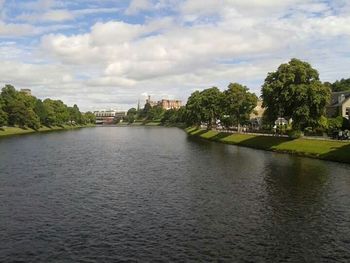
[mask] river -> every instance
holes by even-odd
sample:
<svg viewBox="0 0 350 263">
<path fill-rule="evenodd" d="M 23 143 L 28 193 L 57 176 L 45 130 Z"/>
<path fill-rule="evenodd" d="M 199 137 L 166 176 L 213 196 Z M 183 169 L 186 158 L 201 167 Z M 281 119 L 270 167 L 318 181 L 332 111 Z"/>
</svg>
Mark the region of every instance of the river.
<svg viewBox="0 0 350 263">
<path fill-rule="evenodd" d="M 350 165 L 335 163 L 220 144 L 187 137 L 184 131 L 176 128 L 144 127 L 96 127 L 77 130 L 27 135 L 0 139 L 0 262 L 179 262 L 350 262 Z"/>
</svg>

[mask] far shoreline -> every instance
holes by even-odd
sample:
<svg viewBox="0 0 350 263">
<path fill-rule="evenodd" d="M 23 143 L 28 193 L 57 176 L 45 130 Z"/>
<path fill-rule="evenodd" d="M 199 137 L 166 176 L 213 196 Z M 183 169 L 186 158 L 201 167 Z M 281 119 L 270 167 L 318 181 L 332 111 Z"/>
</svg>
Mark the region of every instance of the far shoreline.
<svg viewBox="0 0 350 263">
<path fill-rule="evenodd" d="M 53 126 L 51 127 L 43 126 L 37 130 L 25 127 L 26 128 L 14 127 L 4 127 L 0 128 L 0 139 L 14 136 L 19 135 L 34 134 L 39 133 L 43 133 L 57 131 L 61 131 L 77 129 L 84 128 L 93 127 L 97 127 L 93 124 L 89 124 L 85 125 L 73 125 Z"/>
</svg>

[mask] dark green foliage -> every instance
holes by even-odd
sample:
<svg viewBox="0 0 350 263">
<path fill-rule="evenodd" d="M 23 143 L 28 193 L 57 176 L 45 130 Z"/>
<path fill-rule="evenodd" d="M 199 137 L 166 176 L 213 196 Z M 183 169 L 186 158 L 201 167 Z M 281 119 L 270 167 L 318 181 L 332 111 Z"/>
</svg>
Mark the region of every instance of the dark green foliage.
<svg viewBox="0 0 350 263">
<path fill-rule="evenodd" d="M 218 88 L 215 87 L 203 90 L 202 92 L 196 91 L 192 93 L 187 102 L 185 112 L 183 116 L 184 121 L 189 125 L 199 125 L 203 122 L 207 124 L 208 130 L 220 119 L 222 124 L 226 126 L 231 126 L 234 124 L 238 126 L 244 124 L 249 120 L 249 116 L 257 104 L 257 96 L 254 94 L 249 92 L 247 88 L 237 83 L 231 84 L 227 87 L 229 88 L 222 93 Z"/>
<path fill-rule="evenodd" d="M 160 106 L 154 106 L 149 109 L 147 116 L 147 120 L 153 121 L 157 121 L 161 120 L 166 110 L 165 110 Z"/>
<path fill-rule="evenodd" d="M 96 120 L 96 118 L 95 114 L 89 111 L 87 112 L 82 114 L 83 122 L 85 124 L 95 124 Z"/>
<path fill-rule="evenodd" d="M 294 139 L 298 139 L 302 137 L 303 135 L 303 133 L 301 131 L 297 130 L 291 130 L 287 132 L 289 133 L 288 134 L 289 138 Z"/>
<path fill-rule="evenodd" d="M 148 116 L 149 112 L 151 109 L 152 108 L 150 104 L 148 103 L 146 103 L 144 107 L 140 112 L 140 117 L 143 118 L 148 119 Z"/>
<path fill-rule="evenodd" d="M 41 99 L 37 99 L 34 107 L 34 111 L 39 118 L 41 124 L 46 125 L 47 120 L 47 116 L 48 114 L 44 104 Z"/>
<path fill-rule="evenodd" d="M 3 109 L 3 102 L 1 98 L 1 95 L 0 98 L 0 127 L 8 125 L 7 124 L 8 117 L 7 114 Z"/>
<path fill-rule="evenodd" d="M 127 113 L 127 116 L 132 115 L 136 115 L 137 113 L 137 109 L 133 108 L 130 108 Z"/>
<path fill-rule="evenodd" d="M 223 108 L 222 112 L 224 117 L 222 118 L 224 122 L 225 126 L 237 125 L 238 127 L 248 122 L 250 118 L 250 115 L 253 111 L 257 104 L 258 98 L 254 93 L 250 93 L 247 87 L 241 85 L 237 83 L 232 83 L 228 85 L 228 89 L 224 91 L 223 102 Z"/>
<path fill-rule="evenodd" d="M 137 110 L 133 108 L 129 109 L 126 119 L 133 122 L 136 119 L 140 119 L 144 121 L 144 122 L 155 121 L 160 121 L 162 118 L 166 110 L 162 108 L 163 107 L 157 105 L 152 107 L 149 103 L 146 103 L 143 109 L 138 112 L 137 111 Z"/>
<path fill-rule="evenodd" d="M 309 126 L 314 127 L 318 125 L 320 119 L 325 113 L 325 108 L 330 98 L 330 88 L 320 82 L 317 70 L 313 69 L 310 64 L 293 58 L 289 63 L 280 65 L 276 72 L 269 73 L 262 87 L 262 91 L 263 105 L 266 109 L 265 114 L 268 121 L 272 123 L 279 117 L 283 117 L 288 120 L 293 118 L 293 128 L 299 130 Z"/>
<path fill-rule="evenodd" d="M 217 87 L 211 87 L 213 88 L 206 89 L 201 92 L 201 119 L 207 123 L 207 126 L 209 130 L 216 122 L 219 119 L 223 109 L 221 104 L 223 95 Z"/>
<path fill-rule="evenodd" d="M 124 121 L 125 121 L 130 124 L 135 122 L 135 121 L 137 117 L 138 113 L 137 109 L 133 108 L 130 108 L 127 113 L 127 116 L 124 117 Z"/>
<path fill-rule="evenodd" d="M 83 120 L 82 115 L 77 105 L 69 108 L 60 100 L 55 100 L 47 99 L 43 101 L 34 97 L 18 91 L 11 85 L 6 85 L 2 90 L 0 97 L 0 126 L 7 125 L 13 126 L 17 125 L 22 128 L 27 127 L 37 130 L 42 125 L 50 126 L 55 125 L 63 125 L 73 121 L 78 124 L 82 124 Z"/>
<path fill-rule="evenodd" d="M 69 115 L 69 122 L 72 124 L 82 124 L 83 122 L 82 114 L 81 113 L 77 105 L 75 103 L 73 107 L 68 107 Z"/>
<path fill-rule="evenodd" d="M 350 78 L 346 79 L 343 79 L 343 77 L 340 81 L 338 80 L 332 84 L 330 85 L 333 92 L 346 91 L 350 91 Z"/>
<path fill-rule="evenodd" d="M 189 125 L 195 125 L 199 126 L 200 125 L 202 120 L 201 117 L 201 108 L 202 110 L 201 101 L 201 93 L 198 91 L 194 91 L 190 96 L 187 101 L 186 108 L 186 123 Z"/>
<path fill-rule="evenodd" d="M 343 124 L 343 119 L 340 115 L 339 117 L 333 118 L 329 118 L 328 121 L 328 127 L 330 131 L 337 130 L 341 128 Z"/>
<path fill-rule="evenodd" d="M 216 87 L 212 87 L 204 90 L 200 92 L 196 91 L 192 93 L 187 102 L 186 107 L 186 123 L 192 125 L 199 125 L 204 121 L 210 129 L 216 122 L 219 118 L 222 112 L 222 101 L 223 95 L 221 91 Z"/>
<path fill-rule="evenodd" d="M 164 125 L 177 125 L 185 122 L 186 121 L 185 116 L 186 111 L 185 107 L 181 107 L 180 109 L 173 109 L 167 110 L 164 114 L 162 120 L 161 118 L 161 123 Z"/>
</svg>

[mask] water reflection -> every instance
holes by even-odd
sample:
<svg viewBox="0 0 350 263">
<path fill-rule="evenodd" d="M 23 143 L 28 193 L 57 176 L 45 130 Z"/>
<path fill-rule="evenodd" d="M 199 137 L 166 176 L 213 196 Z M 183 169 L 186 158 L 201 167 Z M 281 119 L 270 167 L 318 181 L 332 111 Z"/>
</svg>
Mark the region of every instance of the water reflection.
<svg viewBox="0 0 350 263">
<path fill-rule="evenodd" d="M 105 128 L 87 129 L 71 132 L 31 135 L 0 140 L 0 246 L 0 262 L 16 261 L 87 261 L 91 262 L 112 261 L 186 261 L 205 262 L 209 261 L 246 262 L 330 262 L 349 261 L 350 227 L 350 183 L 349 166 L 333 163 L 255 150 L 188 138 L 180 129 L 141 128 Z"/>
</svg>

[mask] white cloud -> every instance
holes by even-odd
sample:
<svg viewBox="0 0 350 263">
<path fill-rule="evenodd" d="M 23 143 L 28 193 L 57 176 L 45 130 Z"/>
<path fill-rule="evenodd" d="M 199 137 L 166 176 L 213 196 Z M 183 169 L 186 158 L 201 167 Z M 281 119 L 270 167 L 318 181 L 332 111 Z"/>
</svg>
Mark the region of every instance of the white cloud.
<svg viewBox="0 0 350 263">
<path fill-rule="evenodd" d="M 37 33 L 37 29 L 31 25 L 27 24 L 11 23 L 5 23 L 1 21 L 0 22 L 0 36 L 6 37 L 15 36 L 23 36 L 32 35 Z"/>
<path fill-rule="evenodd" d="M 128 18 L 131 22 L 107 19 L 94 22 L 88 29 L 68 34 L 53 32 L 60 22 L 88 14 L 108 12 L 112 9 L 101 8 L 92 4 L 86 8 L 74 10 L 53 1 L 41 2 L 47 5 L 37 21 L 54 20 L 50 27 L 34 27 L 28 24 L 0 23 L 0 35 L 26 35 L 30 31 L 35 34 L 50 33 L 41 37 L 39 47 L 34 44 L 35 54 L 30 55 L 35 59 L 43 61 L 42 65 L 29 64 L 21 61 L 21 47 L 10 46 L 0 49 L 0 57 L 5 60 L 7 69 L 0 69 L 0 81 L 10 81 L 12 77 L 19 86 L 27 83 L 41 96 L 53 94 L 59 96 L 64 100 L 80 103 L 83 109 L 92 107 L 103 108 L 117 104 L 121 107 L 133 106 L 142 92 L 157 97 L 163 96 L 179 98 L 183 100 L 196 88 L 202 89 L 213 85 L 224 87 L 230 82 L 241 82 L 259 93 L 260 87 L 268 72 L 276 69 L 279 64 L 286 62 L 293 56 L 310 61 L 326 80 L 335 80 L 335 78 L 346 77 L 350 64 L 348 60 L 350 33 L 349 4 L 337 0 L 331 3 L 313 0 L 287 0 L 283 1 L 271 0 L 262 1 L 254 0 L 236 1 L 230 0 L 204 1 L 192 0 L 183 1 L 163 0 L 161 1 L 132 1 L 125 14 L 136 15 L 145 10 L 152 12 L 173 6 L 165 18 L 159 15 L 143 17 L 146 22 L 136 23 L 133 16 Z M 65 12 L 49 18 L 43 15 L 58 9 Z M 5 56 L 6 52 L 11 52 L 14 56 Z M 113 12 L 117 13 L 120 9 L 116 8 Z M 72 22 L 67 26 L 75 26 Z"/>
<path fill-rule="evenodd" d="M 49 9 L 43 12 L 36 11 L 36 12 L 23 13 L 15 18 L 21 21 L 25 21 L 34 23 L 39 22 L 63 22 L 67 21 L 74 20 L 79 17 L 89 15 L 95 14 L 112 13 L 116 13 L 120 10 L 117 8 L 90 8 L 86 9 L 79 9 L 75 10 L 61 9 Z"/>
<path fill-rule="evenodd" d="M 131 2 L 129 6 L 126 10 L 125 13 L 128 15 L 134 15 L 141 11 L 150 9 L 151 7 L 152 9 L 152 5 L 150 1 L 151 0 L 131 0 Z"/>
<path fill-rule="evenodd" d="M 30 13 L 22 14 L 17 17 L 18 20 L 24 21 L 35 22 L 39 21 L 54 22 L 60 22 L 74 19 L 74 17 L 73 13 L 67 10 L 60 9 L 62 10 L 49 10 L 45 12 L 40 14 L 36 13 Z"/>
</svg>

